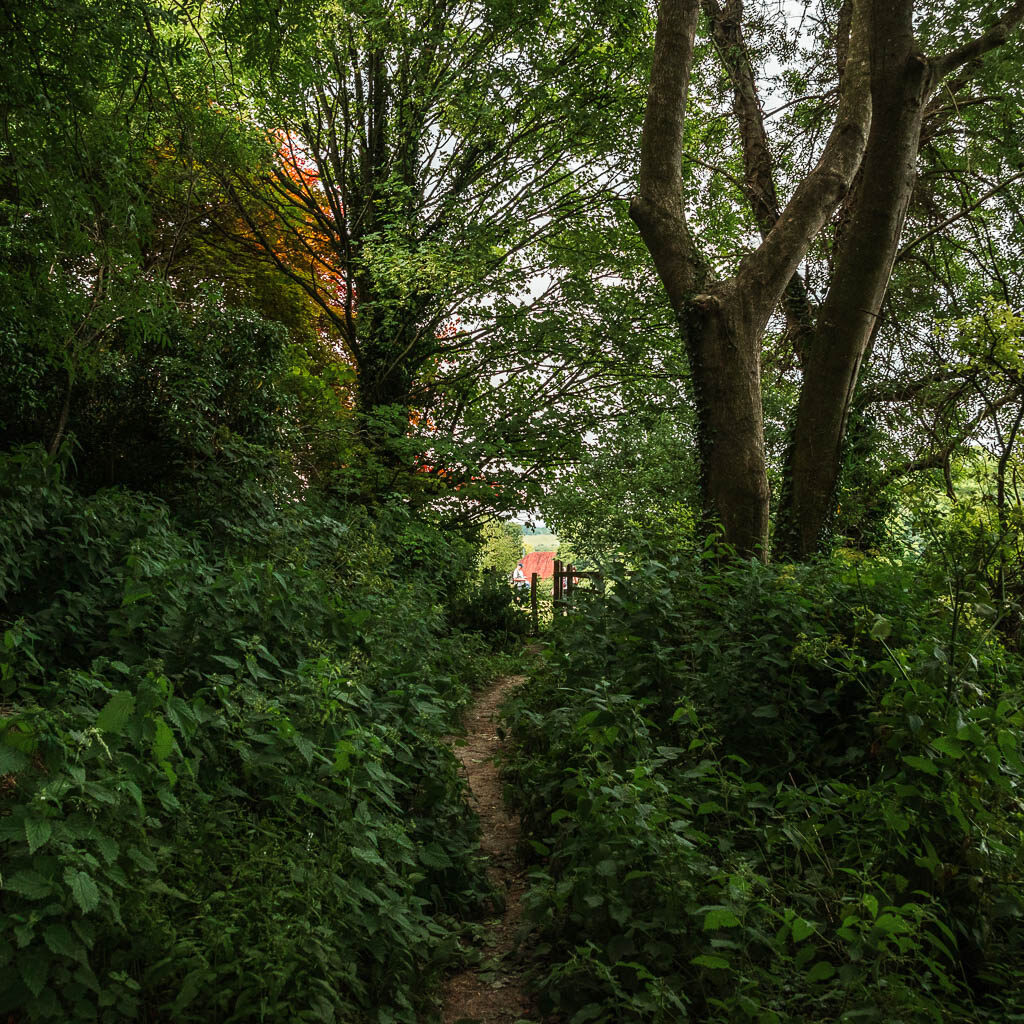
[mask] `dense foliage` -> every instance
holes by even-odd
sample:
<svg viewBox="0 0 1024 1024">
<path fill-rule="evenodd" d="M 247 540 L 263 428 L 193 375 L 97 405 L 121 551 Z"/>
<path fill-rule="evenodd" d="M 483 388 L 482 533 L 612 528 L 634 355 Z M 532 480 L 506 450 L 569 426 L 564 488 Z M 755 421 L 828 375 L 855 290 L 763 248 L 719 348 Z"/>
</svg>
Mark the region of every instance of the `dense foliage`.
<svg viewBox="0 0 1024 1024">
<path fill-rule="evenodd" d="M 543 1003 L 576 1024 L 588 1021 L 1009 1021 L 1021 1015 L 1022 812 L 1021 705 L 1024 664 L 995 640 L 996 612 L 982 580 L 962 563 L 948 580 L 941 558 L 896 564 L 861 561 L 777 569 L 752 562 L 723 567 L 679 550 L 647 557 L 635 573 L 618 578 L 610 595 L 565 620 L 538 675 L 507 709 L 515 745 L 507 767 L 511 796 L 522 811 L 535 864 L 526 908 L 543 958 L 535 978 Z"/>
<path fill-rule="evenodd" d="M 527 906 L 541 1004 L 575 1024 L 674 1021 L 1024 1021 L 1021 915 L 1024 539 L 1022 247 L 1019 2 L 1002 12 L 962 0 L 825 0 L 800 11 L 728 0 L 562 0 L 517 3 L 470 0 L 237 0 L 16 0 L 0 5 L 0 1016 L 11 1021 L 325 1021 L 384 1024 L 428 1019 L 471 916 L 501 901 L 484 877 L 475 820 L 449 744 L 472 688 L 512 662 L 531 620 L 507 580 L 525 545 L 607 572 L 558 609 L 542 666 L 510 707 L 509 793 L 525 818 L 534 879 Z M 718 521 L 741 549 L 798 559 L 776 568 L 703 544 Z M 558 533 L 524 532 L 507 520 L 541 515 Z"/>
<path fill-rule="evenodd" d="M 2 643 L 3 901 L 0 917 L 3 1012 L 20 1010 L 33 1020 L 258 1019 L 411 1021 L 453 947 L 448 915 L 470 912 L 487 893 L 475 850 L 475 826 L 443 736 L 483 669 L 481 642 L 449 634 L 428 561 L 431 533 L 398 518 L 377 522 L 309 504 L 283 508 L 255 529 L 224 548 L 183 527 L 164 502 L 120 489 L 79 496 L 63 480 L 60 465 L 37 449 L 23 449 L 0 462 Z"/>
</svg>

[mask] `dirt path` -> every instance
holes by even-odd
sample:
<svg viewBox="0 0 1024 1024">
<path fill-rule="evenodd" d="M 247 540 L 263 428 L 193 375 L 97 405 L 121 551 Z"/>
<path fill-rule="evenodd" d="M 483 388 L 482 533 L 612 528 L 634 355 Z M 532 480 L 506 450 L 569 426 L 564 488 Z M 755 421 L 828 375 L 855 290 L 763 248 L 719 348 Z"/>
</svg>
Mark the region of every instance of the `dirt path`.
<svg viewBox="0 0 1024 1024">
<path fill-rule="evenodd" d="M 506 897 L 503 916 L 487 922 L 488 933 L 482 944 L 480 965 L 451 977 L 444 988 L 442 1024 L 514 1024 L 536 1020 L 522 984 L 521 972 L 515 958 L 516 935 L 521 915 L 521 896 L 526 887 L 525 875 L 514 854 L 519 836 L 519 820 L 506 814 L 498 771 L 493 759 L 501 743 L 497 733 L 497 710 L 509 690 L 525 681 L 523 676 L 502 677 L 480 694 L 466 717 L 466 745 L 454 749 L 463 764 L 471 792 L 471 803 L 481 820 L 481 848 L 491 861 L 487 872 L 495 888 Z"/>
</svg>

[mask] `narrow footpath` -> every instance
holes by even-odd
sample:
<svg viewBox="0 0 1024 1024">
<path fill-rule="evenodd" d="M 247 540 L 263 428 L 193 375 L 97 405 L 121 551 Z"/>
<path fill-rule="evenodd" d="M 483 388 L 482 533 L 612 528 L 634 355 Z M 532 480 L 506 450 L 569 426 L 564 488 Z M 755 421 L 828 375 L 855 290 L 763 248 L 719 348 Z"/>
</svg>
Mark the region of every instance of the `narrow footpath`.
<svg viewBox="0 0 1024 1024">
<path fill-rule="evenodd" d="M 498 708 L 510 690 L 524 681 L 524 676 L 507 676 L 501 678 L 480 694 L 467 715 L 465 745 L 455 747 L 455 752 L 463 765 L 470 789 L 470 800 L 481 821 L 481 849 L 489 858 L 488 874 L 493 885 L 506 901 L 503 914 L 486 923 L 488 932 L 482 944 L 480 964 L 452 976 L 445 986 L 442 1014 L 442 1024 L 530 1024 L 537 1020 L 522 982 L 522 972 L 516 960 L 516 939 L 521 913 L 521 898 L 526 886 L 525 874 L 515 855 L 520 832 L 518 819 L 506 814 L 495 755 L 501 745 L 497 732 Z"/>
</svg>

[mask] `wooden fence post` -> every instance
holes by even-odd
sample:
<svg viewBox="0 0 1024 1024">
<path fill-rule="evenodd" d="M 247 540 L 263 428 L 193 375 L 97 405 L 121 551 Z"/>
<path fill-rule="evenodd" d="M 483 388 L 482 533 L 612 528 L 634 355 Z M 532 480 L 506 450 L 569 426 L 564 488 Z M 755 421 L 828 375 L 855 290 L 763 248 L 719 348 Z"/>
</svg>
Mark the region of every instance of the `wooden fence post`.
<svg viewBox="0 0 1024 1024">
<path fill-rule="evenodd" d="M 560 560 L 556 559 L 554 561 L 553 590 L 553 608 L 557 608 L 561 598 L 562 586 L 562 564 Z"/>
<path fill-rule="evenodd" d="M 538 573 L 534 572 L 531 576 L 531 596 L 532 636 L 539 636 L 538 597 Z"/>
</svg>

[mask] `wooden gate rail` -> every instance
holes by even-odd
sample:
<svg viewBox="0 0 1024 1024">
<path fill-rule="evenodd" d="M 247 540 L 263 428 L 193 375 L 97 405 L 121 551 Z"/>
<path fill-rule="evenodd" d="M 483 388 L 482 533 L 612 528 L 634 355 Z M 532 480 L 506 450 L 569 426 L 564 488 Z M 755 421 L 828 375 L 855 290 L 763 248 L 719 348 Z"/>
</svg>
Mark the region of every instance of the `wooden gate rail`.
<svg viewBox="0 0 1024 1024">
<path fill-rule="evenodd" d="M 565 611 L 572 598 L 576 585 L 576 581 L 582 579 L 591 579 L 596 581 L 603 590 L 603 574 L 595 571 L 580 571 L 571 563 L 564 563 L 556 559 L 554 563 L 553 586 L 553 603 L 556 608 L 560 608 Z"/>
<path fill-rule="evenodd" d="M 605 577 L 601 572 L 576 570 L 575 565 L 555 559 L 553 576 L 552 607 L 554 613 L 566 614 L 571 604 L 574 591 L 578 580 L 592 580 L 596 582 L 599 593 L 604 593 Z M 539 609 L 538 605 L 539 585 L 539 574 L 533 571 L 530 582 L 530 608 L 532 636 L 539 636 Z"/>
</svg>

